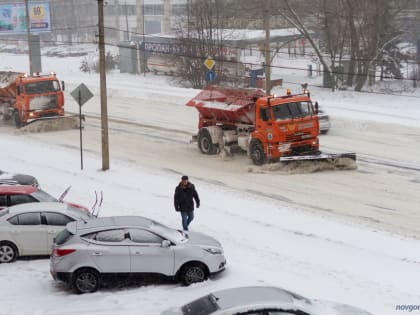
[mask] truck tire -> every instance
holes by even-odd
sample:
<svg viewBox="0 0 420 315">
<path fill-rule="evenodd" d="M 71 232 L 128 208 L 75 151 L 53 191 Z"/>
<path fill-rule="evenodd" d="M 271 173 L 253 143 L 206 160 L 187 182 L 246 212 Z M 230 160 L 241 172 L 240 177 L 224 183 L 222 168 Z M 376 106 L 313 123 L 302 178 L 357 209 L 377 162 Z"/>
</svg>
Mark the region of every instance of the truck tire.
<svg viewBox="0 0 420 315">
<path fill-rule="evenodd" d="M 204 128 L 200 130 L 198 134 L 198 146 L 201 152 L 204 154 L 212 155 L 217 153 L 217 149 L 218 147 L 213 142 L 210 134 L 208 130 Z"/>
<path fill-rule="evenodd" d="M 13 113 L 13 120 L 15 124 L 16 128 L 18 128 L 18 129 L 22 127 L 22 122 L 19 115 L 19 111 L 18 113 L 17 111 Z"/>
<path fill-rule="evenodd" d="M 263 146 L 259 140 L 252 140 L 250 146 L 250 156 L 254 164 L 259 166 L 264 164 L 266 161 L 266 155 L 265 155 Z"/>
</svg>

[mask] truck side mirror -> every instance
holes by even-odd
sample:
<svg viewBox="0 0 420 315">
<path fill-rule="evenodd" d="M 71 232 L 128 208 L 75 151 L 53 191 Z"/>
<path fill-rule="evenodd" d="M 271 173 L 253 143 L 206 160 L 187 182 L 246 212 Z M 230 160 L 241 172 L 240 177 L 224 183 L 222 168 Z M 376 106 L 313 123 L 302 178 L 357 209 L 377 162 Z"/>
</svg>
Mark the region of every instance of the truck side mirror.
<svg viewBox="0 0 420 315">
<path fill-rule="evenodd" d="M 268 108 L 261 108 L 261 112 L 260 112 L 262 120 L 265 121 L 271 120 L 270 119 L 270 109 Z"/>
<path fill-rule="evenodd" d="M 20 95 L 21 94 L 21 90 L 20 86 L 17 86 L 17 95 Z"/>
<path fill-rule="evenodd" d="M 65 85 L 64 81 L 61 81 L 62 88 L 63 92 L 65 89 Z"/>
<path fill-rule="evenodd" d="M 318 114 L 319 110 L 319 107 L 318 102 L 315 102 L 315 114 Z"/>
</svg>

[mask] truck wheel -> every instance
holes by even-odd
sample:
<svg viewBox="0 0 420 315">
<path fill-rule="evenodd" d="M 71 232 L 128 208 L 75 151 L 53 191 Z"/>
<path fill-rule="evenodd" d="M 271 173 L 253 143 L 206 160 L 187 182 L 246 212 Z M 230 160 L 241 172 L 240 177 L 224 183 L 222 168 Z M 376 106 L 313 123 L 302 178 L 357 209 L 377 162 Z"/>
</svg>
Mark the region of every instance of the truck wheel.
<svg viewBox="0 0 420 315">
<path fill-rule="evenodd" d="M 15 112 L 13 115 L 13 120 L 15 124 L 16 128 L 18 128 L 18 129 L 22 127 L 22 122 L 21 120 L 18 112 Z"/>
<path fill-rule="evenodd" d="M 212 155 L 217 153 L 217 147 L 213 142 L 210 134 L 208 130 L 203 128 L 202 130 L 201 128 L 198 134 L 198 146 L 201 152 L 204 154 Z"/>
<path fill-rule="evenodd" d="M 263 165 L 266 161 L 266 156 L 264 152 L 264 149 L 260 141 L 256 140 L 252 140 L 250 146 L 250 155 L 252 160 L 255 165 Z"/>
</svg>

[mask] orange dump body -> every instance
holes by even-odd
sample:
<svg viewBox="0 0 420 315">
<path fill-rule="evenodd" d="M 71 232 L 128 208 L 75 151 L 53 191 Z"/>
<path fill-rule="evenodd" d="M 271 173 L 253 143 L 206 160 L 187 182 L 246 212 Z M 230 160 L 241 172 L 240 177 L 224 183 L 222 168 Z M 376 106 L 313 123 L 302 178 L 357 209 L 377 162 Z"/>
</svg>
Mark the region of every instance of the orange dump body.
<svg viewBox="0 0 420 315">
<path fill-rule="evenodd" d="M 196 108 L 200 114 L 199 128 L 216 123 L 234 124 L 239 123 L 254 125 L 255 123 L 255 103 L 258 98 L 265 96 L 265 92 L 257 89 L 247 89 L 212 86 L 208 86 L 187 103 L 187 106 L 191 106 Z"/>
</svg>

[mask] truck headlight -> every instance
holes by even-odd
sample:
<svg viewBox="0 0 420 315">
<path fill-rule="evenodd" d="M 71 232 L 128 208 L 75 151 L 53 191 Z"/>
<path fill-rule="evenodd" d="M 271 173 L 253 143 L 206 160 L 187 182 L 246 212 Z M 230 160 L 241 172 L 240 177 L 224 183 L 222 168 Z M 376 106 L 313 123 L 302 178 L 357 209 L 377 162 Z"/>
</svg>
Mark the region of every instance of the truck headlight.
<svg viewBox="0 0 420 315">
<path fill-rule="evenodd" d="M 211 254 L 215 255 L 222 254 L 223 252 L 223 250 L 218 248 L 204 248 L 204 250 Z"/>
</svg>

